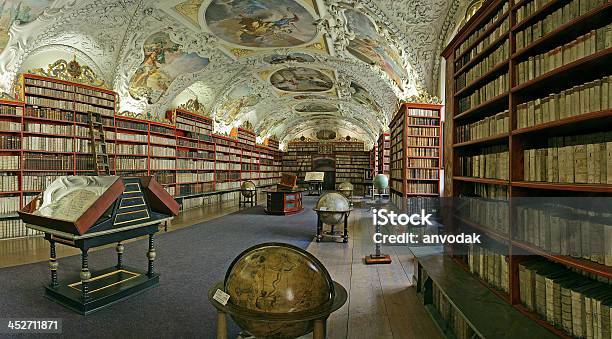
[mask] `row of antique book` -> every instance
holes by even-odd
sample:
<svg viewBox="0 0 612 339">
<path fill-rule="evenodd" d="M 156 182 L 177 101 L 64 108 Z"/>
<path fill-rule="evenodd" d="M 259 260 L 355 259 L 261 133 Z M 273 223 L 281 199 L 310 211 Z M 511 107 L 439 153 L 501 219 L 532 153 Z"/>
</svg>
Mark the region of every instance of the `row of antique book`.
<svg viewBox="0 0 612 339">
<path fill-rule="evenodd" d="M 606 3 L 608 0 L 572 0 L 562 7 L 549 14 L 544 18 L 535 22 L 535 23 L 516 33 L 516 46 L 517 50 L 521 49 L 527 46 L 561 26 L 580 16 L 585 14 L 591 10 L 596 8 Z"/>
<path fill-rule="evenodd" d="M 517 127 L 520 128 L 528 127 L 583 114 L 604 110 L 608 110 L 612 108 L 612 76 L 608 76 L 603 78 L 564 90 L 558 93 L 554 93 L 544 98 L 540 98 L 517 105 Z"/>
<path fill-rule="evenodd" d="M 439 160 L 437 159 L 421 159 L 409 158 L 408 161 L 408 167 L 432 168 L 438 168 L 439 166 Z"/>
<path fill-rule="evenodd" d="M 106 108 L 80 102 L 66 101 L 55 99 L 40 97 L 30 96 L 26 96 L 25 101 L 27 105 L 38 106 L 43 106 L 47 108 L 52 108 L 62 110 L 74 110 L 79 112 L 84 113 L 92 112 L 107 116 L 113 116 L 115 112 L 113 108 Z"/>
<path fill-rule="evenodd" d="M 459 162 L 458 167 L 459 172 L 458 175 L 470 177 L 509 180 L 508 160 L 509 161 L 508 145 L 497 145 L 480 149 L 481 154 L 469 155 L 462 155 L 458 157 Z"/>
<path fill-rule="evenodd" d="M 408 135 L 415 136 L 439 136 L 439 129 L 437 128 L 421 127 L 408 127 Z"/>
<path fill-rule="evenodd" d="M 507 60 L 509 56 L 509 41 L 507 38 L 504 43 L 503 43 L 483 59 L 455 78 L 455 89 L 458 91 L 471 84 L 472 82 L 488 72 L 499 64 Z"/>
<path fill-rule="evenodd" d="M 0 115 L 8 115 L 19 116 L 23 116 L 23 108 L 22 106 L 4 105 L 0 105 Z"/>
<path fill-rule="evenodd" d="M 472 58 L 485 48 L 497 38 L 505 33 L 509 30 L 508 20 L 507 19 L 492 32 L 486 32 L 492 27 L 497 24 L 499 20 L 509 9 L 509 3 L 507 0 L 500 9 L 498 9 L 496 13 L 476 30 L 463 42 L 460 45 L 455 51 L 455 57 L 457 57 L 468 50 L 475 42 L 487 33 L 485 38 L 479 44 L 463 57 L 457 59 L 458 62 L 456 66 L 457 70 L 464 65 Z M 484 42 L 488 39 L 488 42 Z"/>
<path fill-rule="evenodd" d="M 587 57 L 605 49 L 612 48 L 612 25 L 608 25 L 583 35 L 568 43 L 553 49 L 547 52 L 531 56 L 526 60 L 517 64 L 516 73 L 517 81 L 518 85 L 538 77 L 546 73 L 583 58 Z"/>
<path fill-rule="evenodd" d="M 414 137 L 410 136 L 408 137 L 407 138 L 407 145 L 408 147 L 429 146 L 439 146 L 439 138 L 437 137 Z"/>
<path fill-rule="evenodd" d="M 612 266 L 612 216 L 588 210 L 581 210 L 556 204 L 538 204 L 531 202 L 530 205 L 525 204 L 517 207 L 517 223 L 515 238 L 524 242 L 529 243 L 554 254 L 586 259 L 607 266 Z"/>
<path fill-rule="evenodd" d="M 435 158 L 439 157 L 440 153 L 440 152 L 438 148 L 422 148 L 408 147 L 405 152 L 407 157 L 431 157 Z M 403 154 L 400 154 L 400 158 L 401 156 Z"/>
<path fill-rule="evenodd" d="M 0 192 L 10 192 L 19 191 L 19 183 L 18 176 L 14 174 L 2 173 L 2 175 L 0 175 Z"/>
<path fill-rule="evenodd" d="M 200 182 L 204 182 L 213 181 L 214 179 L 214 173 L 210 172 L 199 173 L 187 172 L 180 172 L 176 173 L 176 182 L 179 183 Z"/>
<path fill-rule="evenodd" d="M 490 285 L 501 291 L 508 293 L 509 289 L 509 267 L 505 253 L 507 253 L 507 249 L 503 246 L 500 248 L 490 248 L 480 245 L 470 244 L 467 251 L 467 262 L 469 270 L 472 274 L 475 274 Z M 497 244 L 490 243 L 487 247 L 493 247 Z"/>
<path fill-rule="evenodd" d="M 438 188 L 438 183 L 428 183 L 412 182 L 408 182 L 406 189 L 407 189 L 407 192 L 415 193 L 420 194 L 435 194 L 439 193 Z"/>
<path fill-rule="evenodd" d="M 439 175 L 440 171 L 437 169 L 418 169 L 408 168 L 406 172 L 407 174 L 407 178 L 410 179 L 439 179 Z"/>
<path fill-rule="evenodd" d="M 432 285 L 432 304 L 445 323 L 446 323 L 456 339 L 465 339 L 480 338 L 465 320 L 460 312 L 448 299 L 435 282 Z"/>
<path fill-rule="evenodd" d="M 439 119 L 436 118 L 438 117 L 411 117 L 409 116 L 407 120 L 407 124 L 412 126 L 419 125 L 434 126 L 438 126 L 439 124 Z M 389 143 L 389 140 L 385 140 L 385 143 Z M 390 144 L 386 146 L 388 147 L 387 148 L 391 145 Z"/>
<path fill-rule="evenodd" d="M 109 100 L 101 98 L 95 97 L 90 96 L 77 93 L 56 90 L 39 87 L 27 86 L 25 90 L 26 95 L 33 95 L 48 96 L 60 99 L 66 100 L 75 101 L 108 107 L 114 107 L 114 99 Z"/>
<path fill-rule="evenodd" d="M 487 199 L 480 197 L 462 197 L 454 201 L 455 205 L 453 210 L 456 215 L 464 219 L 494 230 L 496 230 L 503 234 L 508 234 L 509 212 L 508 200 Z"/>
<path fill-rule="evenodd" d="M 0 239 L 7 239 L 21 237 L 32 236 L 41 234 L 43 233 L 29 228 L 26 228 L 24 223 L 18 219 L 10 219 L 8 220 L 0 220 Z"/>
<path fill-rule="evenodd" d="M 25 78 L 24 84 L 29 88 L 32 88 L 28 85 L 63 91 L 74 92 L 90 96 L 99 97 L 108 100 L 114 100 L 114 95 L 105 92 L 83 87 L 70 85 L 62 83 L 44 80 L 41 79 Z"/>
<path fill-rule="evenodd" d="M 509 110 L 504 111 L 484 118 L 475 122 L 464 125 L 459 125 L 456 130 L 456 141 L 460 143 L 494 136 L 505 133 L 508 133 L 509 129 Z"/>
<path fill-rule="evenodd" d="M 20 156 L 11 156 L 4 155 L 0 156 L 0 170 L 17 170 L 21 168 L 20 160 Z"/>
<path fill-rule="evenodd" d="M 504 73 L 495 79 L 490 81 L 483 86 L 473 91 L 468 95 L 462 96 L 458 101 L 458 109 L 459 113 L 465 112 L 471 108 L 477 106 L 505 93 L 509 90 L 509 78 L 508 73 Z"/>
<path fill-rule="evenodd" d="M 519 286 L 521 303 L 528 309 L 535 312 L 549 323 L 575 337 L 582 338 L 611 338 L 612 311 L 612 289 L 609 281 L 598 281 L 572 271 L 562 265 L 551 262 L 541 258 L 535 258 L 524 262 L 519 265 Z"/>
<path fill-rule="evenodd" d="M 553 137 L 548 140 L 548 147 L 524 150 L 523 175 L 525 181 L 535 181 L 569 183 L 612 184 L 612 133 L 596 133 L 584 135 L 561 137 Z"/>
</svg>

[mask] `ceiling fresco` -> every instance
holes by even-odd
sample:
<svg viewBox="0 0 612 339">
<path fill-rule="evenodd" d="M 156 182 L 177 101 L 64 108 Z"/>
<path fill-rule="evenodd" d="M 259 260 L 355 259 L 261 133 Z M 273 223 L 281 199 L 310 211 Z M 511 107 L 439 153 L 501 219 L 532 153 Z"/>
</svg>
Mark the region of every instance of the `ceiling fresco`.
<svg viewBox="0 0 612 339">
<path fill-rule="evenodd" d="M 45 59 L 45 55 L 75 55 L 83 64 L 88 66 L 119 95 L 119 110 L 147 116 L 161 116 L 168 110 L 195 98 L 211 114 L 220 128 L 249 120 L 261 138 L 274 134 L 281 137 L 281 144 L 307 130 L 313 136 L 321 129 L 331 130 L 343 137 L 353 133 L 352 137 L 372 144 L 380 132 L 385 130 L 400 101 L 425 91 L 435 95 L 439 52 L 453 32 L 467 0 L 109 0 L 0 0 L 0 92 L 11 93 L 19 73 L 35 67 L 45 67 L 57 60 Z"/>
<path fill-rule="evenodd" d="M 323 102 L 311 102 L 307 103 L 300 103 L 295 106 L 294 109 L 299 112 L 336 112 L 340 109 L 337 105 L 329 103 Z"/>
<path fill-rule="evenodd" d="M 317 31 L 314 24 L 315 18 L 300 4 L 292 0 L 213 0 L 208 6 L 205 12 L 205 21 L 209 29 L 218 37 L 227 42 L 241 47 L 262 48 L 294 47 L 308 43 L 316 37 Z"/>
<path fill-rule="evenodd" d="M 47 7 L 51 6 L 54 0 L 23 0 L 19 1 L 11 0 L 0 0 L 0 51 L 5 47 L 9 40 L 9 30 L 13 23 L 22 24 L 26 24 L 35 20 Z"/>
<path fill-rule="evenodd" d="M 169 35 L 164 32 L 158 32 L 153 34 L 145 40 L 143 48 L 144 52 L 144 59 L 141 64 L 132 77 L 129 83 L 129 92 L 135 98 L 146 98 L 148 103 L 156 103 L 165 92 L 177 76 L 183 73 L 192 73 L 200 70 L 209 64 L 209 59 L 201 56 L 194 52 L 190 53 L 186 53 L 179 49 L 179 45 L 171 41 Z"/>
<path fill-rule="evenodd" d="M 273 73 L 270 77 L 270 83 L 277 89 L 287 92 L 325 92 L 331 90 L 335 84 L 330 77 L 321 71 L 315 69 L 304 67 L 291 67 L 279 70 Z"/>
</svg>

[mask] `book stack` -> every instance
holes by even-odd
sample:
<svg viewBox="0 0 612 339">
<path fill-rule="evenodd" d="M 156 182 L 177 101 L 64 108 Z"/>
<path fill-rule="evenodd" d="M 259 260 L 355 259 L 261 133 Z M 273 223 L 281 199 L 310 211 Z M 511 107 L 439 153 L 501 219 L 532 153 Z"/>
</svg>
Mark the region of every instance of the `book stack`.
<svg viewBox="0 0 612 339">
<path fill-rule="evenodd" d="M 459 156 L 459 175 L 469 177 L 508 180 L 509 176 L 508 149 L 507 145 L 499 145 L 480 149 L 481 153 L 472 156 L 466 155 Z"/>
<path fill-rule="evenodd" d="M 553 49 L 547 52 L 531 56 L 525 61 L 518 63 L 516 74 L 518 83 L 520 84 L 538 77 L 543 74 L 573 62 L 577 60 L 594 54 L 605 49 L 612 47 L 612 25 L 608 25 L 592 31 L 568 43 Z"/>
<path fill-rule="evenodd" d="M 551 253 L 589 260 L 607 266 L 612 266 L 612 222 L 610 222 L 612 215 L 604 213 L 594 213 L 594 211 L 575 208 L 558 204 L 546 203 L 536 206 L 532 204 L 517 207 L 517 230 L 516 239 L 531 244 Z"/>
<path fill-rule="evenodd" d="M 0 149 L 12 149 L 17 150 L 21 149 L 21 139 L 19 136 L 9 135 L 0 135 Z"/>
<path fill-rule="evenodd" d="M 0 115 L 2 115 L 23 116 L 23 108 L 22 106 L 4 105 L 0 105 Z"/>
<path fill-rule="evenodd" d="M 73 143 L 73 139 L 67 138 L 60 138 L 38 137 L 27 136 L 23 138 L 23 146 L 24 150 L 33 150 L 53 152 L 74 152 Z"/>
<path fill-rule="evenodd" d="M 18 176 L 13 174 L 12 176 L 10 173 L 2 173 L 0 176 L 0 192 L 12 192 L 19 191 L 19 185 Z"/>
<path fill-rule="evenodd" d="M 509 283 L 509 277 L 507 257 L 507 247 L 491 243 L 486 246 L 470 244 L 468 248 L 468 262 L 469 271 L 479 277 L 493 287 L 501 291 L 508 293 Z"/>
<path fill-rule="evenodd" d="M 460 143 L 494 136 L 504 134 L 509 132 L 509 111 L 505 109 L 505 111 L 465 125 L 458 125 L 456 129 L 456 135 L 457 139 L 456 142 Z"/>
<path fill-rule="evenodd" d="M 24 153 L 23 157 L 24 159 L 24 170 L 41 170 L 54 171 L 56 170 L 64 172 L 74 170 L 74 160 L 72 155 L 51 154 L 29 153 Z"/>
<path fill-rule="evenodd" d="M 20 197 L 18 196 L 0 196 L 0 215 L 4 215 L 14 213 L 20 209 Z M 2 238 L 1 235 L 0 238 Z"/>
<path fill-rule="evenodd" d="M 551 94 L 544 98 L 540 98 L 517 105 L 517 124 L 518 128 L 524 128 L 583 114 L 612 109 L 612 75 L 601 79 L 582 84 L 560 92 Z"/>
<path fill-rule="evenodd" d="M 538 258 L 519 264 L 519 275 L 520 301 L 528 309 L 537 313 L 549 323 L 565 331 L 568 335 L 581 338 L 610 338 L 611 334 L 612 310 L 612 289 L 609 283 L 599 282 L 573 272 L 562 265 L 552 263 L 544 259 Z"/>
<path fill-rule="evenodd" d="M 467 339 L 479 337 L 465 320 L 462 315 L 453 305 L 434 282 L 432 285 L 432 305 L 439 314 L 444 322 L 446 323 L 454 335 L 458 339 Z"/>
<path fill-rule="evenodd" d="M 0 170 L 16 170 L 20 169 L 20 157 L 18 156 L 9 156 L 4 155 L 0 156 Z"/>
<path fill-rule="evenodd" d="M 509 29 L 509 21 L 506 16 L 501 24 L 499 24 L 500 18 L 506 14 L 509 8 L 508 2 L 506 2 L 493 16 L 476 30 L 466 39 L 461 43 L 455 51 L 455 56 L 456 60 L 455 65 L 455 69 L 460 69 L 489 46 L 492 43 L 496 42 L 499 38 L 507 33 Z M 482 38 L 482 40 L 475 46 L 472 45 L 478 40 Z M 490 28 L 497 26 L 494 30 L 489 32 Z"/>
<path fill-rule="evenodd" d="M 557 183 L 612 184 L 612 133 L 603 133 L 548 138 L 548 147 L 527 149 L 523 151 L 523 180 Z"/>
<path fill-rule="evenodd" d="M 24 174 L 22 178 L 22 187 L 23 191 L 38 191 L 38 192 L 42 191 L 55 180 L 60 177 L 60 176 L 55 173 L 49 173 L 39 172 L 35 175 L 29 174 Z"/>
<path fill-rule="evenodd" d="M 479 105 L 507 92 L 509 88 L 509 77 L 506 72 L 495 79 L 487 83 L 483 86 L 475 90 L 470 92 L 470 94 L 461 97 L 458 102 L 459 113 L 466 111 L 471 108 Z"/>
<path fill-rule="evenodd" d="M 521 49 L 528 46 L 542 37 L 553 31 L 558 27 L 606 3 L 604 0 L 572 0 L 560 8 L 549 14 L 544 18 L 535 22 L 535 23 L 516 33 L 516 46 L 517 50 Z M 517 13 L 517 17 L 524 18 L 528 17 L 536 10 L 536 6 L 523 6 Z"/>
<path fill-rule="evenodd" d="M 0 131 L 21 131 L 21 124 L 20 122 L 6 121 L 0 121 Z"/>
<path fill-rule="evenodd" d="M 458 91 L 471 84 L 477 79 L 484 75 L 494 68 L 508 59 L 509 53 L 509 41 L 506 39 L 504 43 L 502 44 L 489 54 L 482 60 L 455 78 L 455 86 L 457 91 Z"/>
</svg>

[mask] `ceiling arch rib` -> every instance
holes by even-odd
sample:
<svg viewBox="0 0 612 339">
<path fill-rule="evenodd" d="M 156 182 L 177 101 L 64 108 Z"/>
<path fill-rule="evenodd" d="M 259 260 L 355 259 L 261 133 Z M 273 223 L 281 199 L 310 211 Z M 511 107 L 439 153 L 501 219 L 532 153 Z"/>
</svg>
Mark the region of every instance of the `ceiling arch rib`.
<svg viewBox="0 0 612 339">
<path fill-rule="evenodd" d="M 364 138 L 375 139 L 380 131 L 385 129 L 399 101 L 418 93 L 417 88 L 431 83 L 430 65 L 437 37 L 444 35 L 444 15 L 431 13 L 436 6 L 443 9 L 451 8 L 452 0 L 435 0 L 435 6 L 422 0 L 389 1 L 351 0 L 119 0 L 56 0 L 51 7 L 35 9 L 42 15 L 25 24 L 13 23 L 7 46 L 0 56 L 0 70 L 9 70 L 1 75 L 0 86 L 5 90 L 9 89 L 23 61 L 33 52 L 67 41 L 79 51 L 79 58 L 93 68 L 120 94 L 120 110 L 157 115 L 190 99 L 196 98 L 211 112 L 221 126 L 248 120 L 263 134 L 276 133 L 283 135 L 300 128 L 324 128 L 323 124 L 354 131 L 353 125 L 365 130 Z M 288 125 L 323 112 L 328 116 L 314 124 Z M 406 22 L 388 19 L 397 10 Z M 321 107 L 338 107 L 332 111 L 321 112 Z M 36 0 L 22 0 L 28 2 L 41 4 Z"/>
</svg>

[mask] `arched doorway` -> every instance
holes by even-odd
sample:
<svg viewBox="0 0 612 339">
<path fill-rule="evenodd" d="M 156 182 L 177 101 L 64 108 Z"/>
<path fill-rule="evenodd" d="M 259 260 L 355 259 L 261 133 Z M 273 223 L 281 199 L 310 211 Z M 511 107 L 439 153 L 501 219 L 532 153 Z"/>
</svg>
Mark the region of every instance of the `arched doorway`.
<svg viewBox="0 0 612 339">
<path fill-rule="evenodd" d="M 323 156 L 321 157 L 313 158 L 312 171 L 319 172 L 323 172 L 325 173 L 323 185 L 324 190 L 335 190 L 335 158 L 327 156 Z"/>
</svg>

